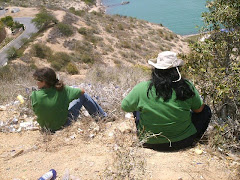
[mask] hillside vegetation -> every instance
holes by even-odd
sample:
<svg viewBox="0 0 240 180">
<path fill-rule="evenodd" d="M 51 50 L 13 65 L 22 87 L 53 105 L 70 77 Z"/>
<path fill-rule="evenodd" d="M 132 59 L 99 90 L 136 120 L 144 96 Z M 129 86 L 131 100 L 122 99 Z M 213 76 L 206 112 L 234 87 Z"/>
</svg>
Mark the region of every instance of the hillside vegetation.
<svg viewBox="0 0 240 180">
<path fill-rule="evenodd" d="M 239 116 L 239 70 L 240 66 L 239 61 L 239 21 L 234 21 L 238 16 L 233 12 L 240 12 L 237 1 L 231 0 L 237 4 L 223 4 L 231 8 L 232 13 L 227 13 L 230 19 L 216 19 L 221 11 L 222 0 L 217 0 L 211 5 L 212 11 L 205 15 L 206 29 L 211 32 L 210 38 L 203 41 L 192 41 L 189 49 L 189 41 L 180 36 L 175 34 L 160 24 L 155 24 L 134 18 L 117 15 L 110 16 L 99 12 L 87 12 L 94 6 L 93 1 L 87 1 L 87 8 L 75 8 L 68 5 L 66 1 L 50 1 L 45 0 L 31 1 L 24 0 L 20 1 L 8 0 L 9 5 L 17 5 L 32 6 L 41 5 L 46 6 L 37 9 L 37 13 L 33 21 L 39 29 L 38 33 L 33 35 L 31 39 L 24 41 L 24 46 L 18 50 L 14 49 L 10 60 L 7 66 L 0 68 L 0 106 L 5 107 L 0 110 L 1 121 L 16 129 L 20 124 L 10 124 L 14 118 L 20 119 L 24 122 L 33 121 L 35 117 L 32 111 L 29 96 L 29 90 L 36 85 L 32 77 L 34 70 L 39 67 L 48 66 L 58 71 L 59 76 L 67 85 L 75 85 L 84 89 L 98 101 L 109 116 L 104 122 L 95 122 L 85 114 L 83 110 L 79 121 L 69 128 L 53 135 L 36 132 L 22 132 L 13 136 L 23 140 L 16 142 L 7 136 L 11 128 L 0 128 L 3 137 L 9 139 L 11 146 L 3 145 L 2 154 L 8 152 L 10 148 L 15 148 L 14 142 L 23 149 L 24 153 L 19 158 L 5 159 L 7 170 L 2 167 L 5 176 L 13 178 L 11 172 L 16 171 L 18 176 L 28 180 L 32 178 L 24 178 L 23 162 L 18 162 L 22 160 L 29 169 L 34 170 L 34 177 L 42 174 L 40 170 L 46 170 L 40 159 L 45 157 L 49 160 L 46 164 L 47 169 L 53 165 L 50 161 L 55 161 L 60 164 L 57 170 L 64 171 L 64 163 L 73 161 L 71 170 L 84 179 L 100 177 L 104 179 L 144 179 L 148 177 L 168 179 L 174 177 L 174 179 L 179 178 L 178 174 L 183 173 L 183 179 L 238 179 L 240 173 L 239 158 L 240 123 Z M 190 155 L 181 151 L 183 158 L 177 160 L 178 154 L 161 155 L 164 164 L 164 157 L 169 157 L 177 167 L 171 170 L 170 174 L 163 174 L 168 171 L 158 162 L 159 154 L 139 149 L 141 145 L 136 139 L 136 134 L 132 118 L 130 125 L 124 129 L 129 122 L 126 118 L 120 107 L 121 100 L 137 83 L 150 78 L 150 68 L 147 64 L 148 59 L 156 57 L 158 53 L 167 50 L 176 51 L 186 63 L 182 71 L 186 76 L 196 84 L 206 103 L 210 105 L 213 111 L 213 117 L 209 129 L 197 147 L 204 149 L 204 155 L 199 156 L 190 151 Z M 96 163 L 87 168 L 90 163 L 86 159 L 83 164 L 79 164 L 79 158 L 69 156 L 69 160 L 64 156 L 69 151 L 73 153 L 78 153 Z M 15 104 L 16 98 L 20 93 L 26 99 L 24 104 Z M 235 29 L 223 35 L 220 30 L 224 24 L 229 29 Z M 205 166 L 198 167 L 188 164 L 202 161 Z M 213 153 L 225 161 L 212 158 Z M 91 149 L 102 149 L 94 153 L 93 158 Z M 108 165 L 102 159 L 105 152 Z M 40 166 L 33 164 L 35 156 Z M 148 160 L 151 153 L 156 159 Z M 163 171 L 155 171 L 157 165 L 158 169 L 163 168 Z M 80 167 L 86 171 L 85 176 L 81 171 Z M 205 36 L 205 30 L 200 36 Z M 25 162 L 26 158 L 32 162 Z M 64 162 L 60 161 L 63 155 Z M 24 144 L 29 140 L 29 145 Z M 195 162 L 190 161 L 191 157 Z M 21 147 L 21 143 L 26 145 Z M 188 159 L 183 159 L 186 155 Z M 99 158 L 99 162 L 94 161 Z"/>
</svg>

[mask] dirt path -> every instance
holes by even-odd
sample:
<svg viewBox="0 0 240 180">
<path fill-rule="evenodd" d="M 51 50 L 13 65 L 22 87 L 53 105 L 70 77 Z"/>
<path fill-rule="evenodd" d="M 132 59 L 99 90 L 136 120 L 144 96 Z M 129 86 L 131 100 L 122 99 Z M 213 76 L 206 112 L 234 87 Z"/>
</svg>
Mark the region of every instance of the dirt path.
<svg viewBox="0 0 240 180">
<path fill-rule="evenodd" d="M 206 150 L 204 146 L 199 147 L 204 150 L 202 154 L 195 154 L 195 148 L 180 152 L 168 153 L 154 151 L 149 149 L 139 148 L 133 145 L 134 133 L 129 131 L 129 120 L 121 122 L 111 122 L 99 124 L 89 121 L 84 123 L 76 122 L 73 126 L 58 132 L 53 135 L 46 135 L 42 134 L 38 131 L 25 131 L 18 133 L 0 133 L 0 180 L 8 180 L 16 178 L 23 180 L 31 180 L 36 179 L 46 172 L 51 169 L 55 169 L 58 175 L 56 179 L 61 180 L 67 170 L 70 174 L 81 179 L 113 179 L 121 175 L 131 174 L 132 177 L 143 179 L 180 180 L 200 179 L 211 180 L 220 180 L 233 179 L 233 173 L 225 160 L 221 160 L 215 156 L 210 155 Z M 113 136 L 123 137 L 117 140 Z M 92 127 L 94 124 L 95 128 Z"/>
</svg>

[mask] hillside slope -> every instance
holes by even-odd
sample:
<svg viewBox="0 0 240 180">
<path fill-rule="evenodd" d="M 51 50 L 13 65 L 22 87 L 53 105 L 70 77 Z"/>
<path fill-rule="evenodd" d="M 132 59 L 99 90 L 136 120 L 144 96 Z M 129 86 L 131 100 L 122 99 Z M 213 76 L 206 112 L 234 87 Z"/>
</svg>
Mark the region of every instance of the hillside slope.
<svg viewBox="0 0 240 180">
<path fill-rule="evenodd" d="M 161 25 L 154 24 L 132 18 L 117 16 L 110 16 L 99 13 L 90 13 L 74 10 L 70 12 L 55 9 L 51 11 L 58 21 L 71 26 L 74 33 L 70 36 L 63 35 L 56 24 L 39 33 L 37 37 L 24 48 L 23 56 L 15 60 L 0 73 L 1 80 L 0 111 L 1 122 L 0 135 L 0 180 L 6 180 L 17 178 L 23 180 L 36 179 L 52 168 L 57 170 L 59 180 L 63 178 L 68 169 L 70 175 L 83 179 L 146 179 L 181 180 L 200 179 L 215 180 L 236 179 L 236 169 L 237 163 L 234 158 L 226 159 L 219 155 L 213 154 L 204 142 L 197 147 L 183 151 L 171 153 L 159 152 L 143 148 L 137 143 L 136 131 L 133 118 L 125 118 L 125 113 L 121 111 L 120 106 L 121 99 L 136 83 L 149 78 L 149 67 L 146 63 L 148 59 L 157 55 L 160 51 L 171 50 L 180 53 L 188 53 L 188 45 L 181 36 L 176 35 Z M 36 118 L 31 110 L 29 96 L 25 89 L 36 85 L 32 77 L 32 73 L 35 67 L 54 66 L 61 58 L 55 54 L 60 52 L 69 55 L 71 63 L 77 67 L 79 73 L 73 76 L 68 73 L 65 67 L 60 68 L 59 75 L 66 84 L 75 85 L 86 90 L 90 95 L 96 99 L 107 112 L 109 117 L 103 121 L 96 122 L 88 116 L 83 109 L 79 120 L 70 127 L 53 134 L 40 133 L 38 126 L 34 125 L 36 131 L 26 130 L 24 126 L 19 129 L 23 124 L 34 124 Z M 35 57 L 34 44 L 40 45 L 53 54 L 49 57 Z M 25 103 L 21 104 L 15 99 L 19 93 L 25 97 Z M 22 14 L 27 15 L 28 8 L 20 9 Z M 58 57 L 60 59 L 52 59 L 52 57 Z M 90 58 L 85 59 L 86 55 Z"/>
</svg>

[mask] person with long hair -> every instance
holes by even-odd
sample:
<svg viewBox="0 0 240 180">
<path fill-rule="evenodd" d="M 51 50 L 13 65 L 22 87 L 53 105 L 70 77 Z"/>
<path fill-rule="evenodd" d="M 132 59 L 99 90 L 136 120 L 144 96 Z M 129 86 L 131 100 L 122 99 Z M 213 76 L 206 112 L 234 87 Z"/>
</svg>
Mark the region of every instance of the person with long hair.
<svg viewBox="0 0 240 180">
<path fill-rule="evenodd" d="M 166 151 L 177 150 L 189 147 L 199 140 L 206 130 L 211 118 L 211 111 L 209 107 L 205 105 L 194 85 L 188 80 L 182 77 L 178 68 L 184 64 L 182 60 L 177 58 L 177 53 L 169 51 L 165 51 L 160 53 L 159 53 L 157 58 L 149 60 L 148 63 L 153 66 L 151 78 L 149 81 L 145 81 L 137 84 L 123 100 L 121 106 L 124 111 L 134 113 L 135 120 L 137 127 L 139 138 L 145 142 L 144 146 L 153 149 Z"/>
<path fill-rule="evenodd" d="M 36 70 L 33 75 L 34 79 L 37 81 L 37 85 L 39 90 L 33 91 L 31 95 L 31 99 L 33 110 L 37 117 L 37 121 L 42 129 L 46 129 L 53 132 L 62 128 L 62 127 L 70 125 L 73 120 L 77 120 L 81 107 L 84 106 L 91 116 L 94 117 L 98 116 L 102 117 L 106 117 L 107 115 L 103 110 L 83 89 L 75 88 L 68 86 L 64 85 L 63 82 L 58 79 L 54 70 L 48 67 L 44 67 Z"/>
</svg>

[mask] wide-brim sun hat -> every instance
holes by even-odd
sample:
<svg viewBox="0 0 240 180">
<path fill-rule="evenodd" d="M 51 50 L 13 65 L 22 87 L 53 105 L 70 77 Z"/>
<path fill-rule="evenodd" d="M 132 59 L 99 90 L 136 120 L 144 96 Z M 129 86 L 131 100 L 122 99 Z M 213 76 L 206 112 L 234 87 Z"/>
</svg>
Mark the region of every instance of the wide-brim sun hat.
<svg viewBox="0 0 240 180">
<path fill-rule="evenodd" d="M 148 64 L 149 64 L 158 69 L 169 69 L 175 67 L 181 66 L 184 65 L 184 61 L 182 59 L 178 59 L 176 53 L 171 51 L 166 51 L 159 53 L 157 58 L 148 60 Z"/>
</svg>

